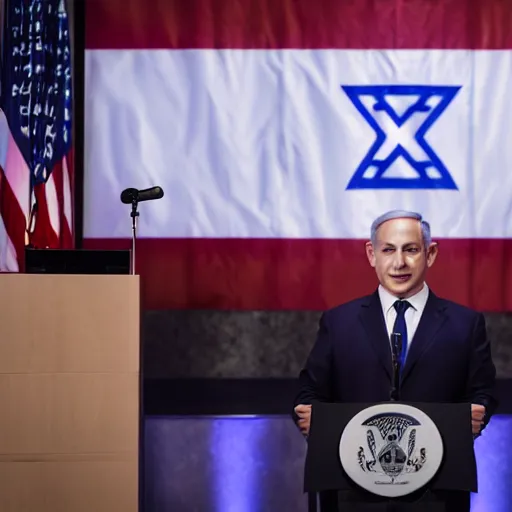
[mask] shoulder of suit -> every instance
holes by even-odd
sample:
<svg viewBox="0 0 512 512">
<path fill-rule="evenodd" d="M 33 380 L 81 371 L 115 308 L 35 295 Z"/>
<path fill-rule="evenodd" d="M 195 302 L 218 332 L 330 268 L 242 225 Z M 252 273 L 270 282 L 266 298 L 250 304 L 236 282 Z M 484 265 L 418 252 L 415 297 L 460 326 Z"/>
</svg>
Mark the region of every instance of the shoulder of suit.
<svg viewBox="0 0 512 512">
<path fill-rule="evenodd" d="M 369 303 L 372 299 L 372 295 L 360 297 L 333 307 L 325 311 L 324 314 L 329 316 L 334 315 L 352 313 L 360 309 L 361 306 Z"/>
<path fill-rule="evenodd" d="M 436 299 L 439 303 L 445 310 L 449 314 L 453 314 L 461 316 L 465 316 L 469 318 L 478 316 L 482 314 L 481 312 L 458 303 L 444 298 L 436 297 Z"/>
</svg>

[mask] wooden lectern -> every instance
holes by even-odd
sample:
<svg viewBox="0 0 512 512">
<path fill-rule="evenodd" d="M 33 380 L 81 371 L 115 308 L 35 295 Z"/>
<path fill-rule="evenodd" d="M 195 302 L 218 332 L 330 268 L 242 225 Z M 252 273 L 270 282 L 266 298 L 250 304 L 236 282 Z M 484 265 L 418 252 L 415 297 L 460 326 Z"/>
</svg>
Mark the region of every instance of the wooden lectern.
<svg viewBox="0 0 512 512">
<path fill-rule="evenodd" d="M 5 512 L 35 511 L 40 512 L 137 512 L 139 503 L 140 361 L 140 330 L 139 275 L 74 275 L 0 274 L 0 511 Z"/>
</svg>

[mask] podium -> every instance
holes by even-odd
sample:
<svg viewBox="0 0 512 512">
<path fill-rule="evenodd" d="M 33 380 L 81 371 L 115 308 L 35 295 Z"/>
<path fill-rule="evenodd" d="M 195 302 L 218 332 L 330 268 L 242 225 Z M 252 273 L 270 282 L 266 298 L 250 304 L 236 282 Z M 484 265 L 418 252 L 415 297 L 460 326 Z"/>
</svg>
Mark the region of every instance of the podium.
<svg viewBox="0 0 512 512">
<path fill-rule="evenodd" d="M 5 512 L 35 511 L 40 512 L 109 512 L 113 511 L 134 512 L 139 508 L 140 356 L 140 335 L 139 277 L 127 275 L 88 275 L 0 274 L 0 468 L 0 511 Z"/>
<path fill-rule="evenodd" d="M 320 512 L 337 510 L 364 511 L 441 511 L 460 510 L 460 500 L 467 500 L 469 508 L 469 492 L 477 492 L 477 476 L 471 425 L 471 404 L 385 402 L 387 408 L 404 405 L 413 407 L 429 418 L 437 428 L 442 444 L 442 458 L 433 476 L 420 488 L 402 496 L 390 497 L 365 488 L 348 475 L 346 462 L 342 463 L 340 446 L 345 430 L 368 409 L 380 404 L 336 404 L 315 402 L 313 406 L 304 475 L 304 491 L 310 493 L 319 493 L 324 504 Z M 377 455 L 371 458 L 372 449 L 369 445 L 377 446 L 374 453 L 380 449 L 368 422 L 355 421 L 356 427 L 364 430 L 363 434 L 368 437 L 368 447 L 365 441 L 355 442 L 349 460 L 353 457 L 354 469 L 349 468 L 352 473 L 374 471 L 380 467 L 382 477 L 376 478 L 382 486 L 382 491 L 390 492 L 391 477 L 383 474 Z M 421 450 L 421 442 L 415 444 L 409 440 L 402 443 L 404 457 L 412 458 L 412 452 Z M 429 449 L 421 452 L 424 459 L 429 458 Z M 345 453 L 348 442 L 345 438 Z"/>
</svg>

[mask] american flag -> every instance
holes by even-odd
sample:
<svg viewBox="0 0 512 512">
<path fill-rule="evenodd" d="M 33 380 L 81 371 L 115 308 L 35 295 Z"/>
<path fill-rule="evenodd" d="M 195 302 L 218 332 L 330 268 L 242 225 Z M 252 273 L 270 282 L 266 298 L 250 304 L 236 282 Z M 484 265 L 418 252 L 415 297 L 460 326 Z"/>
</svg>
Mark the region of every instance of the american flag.
<svg viewBox="0 0 512 512">
<path fill-rule="evenodd" d="M 23 270 L 23 255 L 25 246 L 41 248 L 67 248 L 73 245 L 73 221 L 72 192 L 73 180 L 72 157 L 72 97 L 71 52 L 67 10 L 64 0 L 5 0 L 4 5 L 4 18 L 1 83 L 0 144 L 0 271 L 15 272 Z"/>
</svg>

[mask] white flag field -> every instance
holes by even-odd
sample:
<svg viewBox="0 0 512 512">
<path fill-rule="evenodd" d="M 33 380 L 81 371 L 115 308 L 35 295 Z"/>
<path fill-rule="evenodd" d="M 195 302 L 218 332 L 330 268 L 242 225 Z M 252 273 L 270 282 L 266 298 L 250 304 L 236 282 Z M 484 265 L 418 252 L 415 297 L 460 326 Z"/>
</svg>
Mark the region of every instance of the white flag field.
<svg viewBox="0 0 512 512">
<path fill-rule="evenodd" d="M 123 188 L 163 187 L 163 199 L 140 203 L 137 273 L 142 275 L 145 304 L 151 308 L 270 309 L 321 309 L 372 291 L 377 281 L 363 254 L 371 222 L 385 211 L 398 208 L 419 211 L 431 224 L 433 237 L 440 242 L 440 255 L 428 281 L 437 293 L 484 310 L 512 310 L 512 37 L 504 25 L 512 21 L 512 8 L 497 0 L 482 4 L 477 18 L 468 1 L 452 0 L 452 11 L 423 0 L 414 0 L 415 9 L 404 8 L 401 1 L 383 1 L 376 12 L 375 2 L 361 0 L 357 7 L 335 1 L 265 3 L 266 8 L 251 12 L 252 1 L 220 2 L 197 0 L 190 13 L 175 2 L 155 2 L 154 9 L 140 0 L 123 2 L 123 17 L 116 10 L 117 1 L 87 7 L 85 129 L 84 233 L 86 247 L 130 247 L 131 226 L 130 209 L 118 199 Z M 109 30 L 114 21 L 121 28 Z"/>
</svg>

